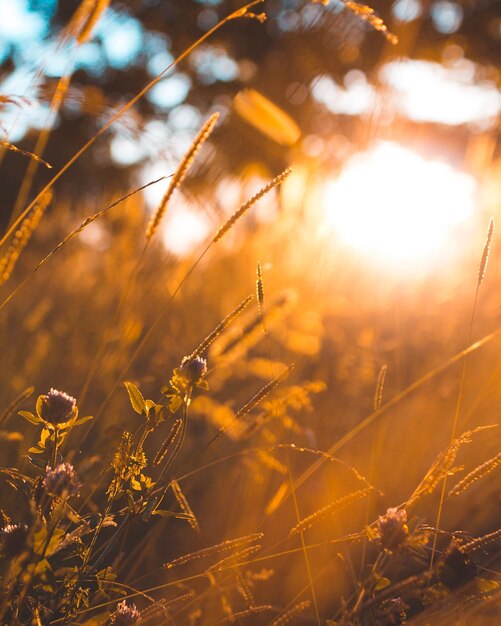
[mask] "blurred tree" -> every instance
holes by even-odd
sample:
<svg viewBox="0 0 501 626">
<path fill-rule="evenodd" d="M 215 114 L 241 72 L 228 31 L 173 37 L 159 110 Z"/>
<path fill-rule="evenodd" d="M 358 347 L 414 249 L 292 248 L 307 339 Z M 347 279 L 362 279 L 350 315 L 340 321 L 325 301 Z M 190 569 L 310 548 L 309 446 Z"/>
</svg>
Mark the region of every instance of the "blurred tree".
<svg viewBox="0 0 501 626">
<path fill-rule="evenodd" d="M 381 84 L 380 64 L 405 57 L 442 63 L 463 56 L 476 62 L 474 80 L 490 80 L 493 86 L 501 82 L 498 68 L 501 58 L 500 0 L 400 0 L 390 3 L 379 0 L 369 3 L 401 40 L 395 47 L 339 1 L 317 2 L 310 0 L 269 0 L 253 9 L 269 16 L 265 25 L 250 19 L 236 20 L 223 26 L 160 82 L 105 134 L 59 183 L 69 194 L 93 194 L 104 186 L 123 186 L 141 161 L 177 158 L 201 123 L 201 118 L 216 108 L 229 115 L 233 97 L 246 86 L 258 90 L 298 123 L 308 141 L 299 147 L 309 155 L 323 154 L 332 168 L 346 156 L 345 144 L 354 141 L 359 146 L 374 133 L 374 124 L 359 123 L 359 114 L 371 108 L 369 84 Z M 0 93 L 15 93 L 41 102 L 41 106 L 7 107 L 15 110 L 3 125 L 11 140 L 29 151 L 35 149 L 37 135 L 46 122 L 51 101 L 62 76 L 72 76 L 61 107 L 51 123 L 52 132 L 43 156 L 58 169 L 129 99 L 169 65 L 173 59 L 243 2 L 237 0 L 147 0 L 111 1 L 91 35 L 79 48 L 68 34 L 68 27 L 86 4 L 96 6 L 105 2 L 70 0 L 3 0 L 4 26 L 0 30 Z M 225 148 L 215 152 L 210 175 L 238 173 L 246 163 L 264 160 L 273 173 L 289 159 L 291 146 L 281 146 L 232 114 L 232 124 L 224 124 L 216 135 L 216 145 Z M 19 188 L 27 166 L 19 167 L 19 155 L 9 153 L 2 164 L 3 220 L 20 201 Z M 49 173 L 39 167 L 33 190 L 48 179 Z M 340 102 L 355 84 L 352 99 L 344 108 Z M 327 78 L 322 94 L 314 93 L 319 78 Z M 336 140 L 326 148 L 325 140 L 334 135 Z"/>
</svg>

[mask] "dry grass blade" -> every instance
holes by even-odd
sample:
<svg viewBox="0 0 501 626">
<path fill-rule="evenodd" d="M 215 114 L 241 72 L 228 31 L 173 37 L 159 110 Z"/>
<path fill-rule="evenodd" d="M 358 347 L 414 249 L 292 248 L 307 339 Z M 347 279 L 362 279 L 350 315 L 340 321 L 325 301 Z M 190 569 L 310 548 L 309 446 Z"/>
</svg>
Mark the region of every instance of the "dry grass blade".
<svg viewBox="0 0 501 626">
<path fill-rule="evenodd" d="M 153 466 L 160 464 L 165 457 L 170 447 L 180 432 L 183 422 L 181 418 L 176 419 L 167 436 L 164 440 L 153 461 Z"/>
<path fill-rule="evenodd" d="M 471 437 L 475 434 L 484 430 L 496 427 L 496 425 L 478 427 L 471 431 L 467 431 L 452 441 L 450 445 L 441 453 L 437 457 L 421 482 L 408 500 L 407 507 L 411 506 L 423 495 L 432 493 L 442 479 L 456 472 L 459 468 L 453 469 L 453 465 L 459 450 L 461 446 L 472 441 Z"/>
<path fill-rule="evenodd" d="M 284 626 L 287 624 L 300 613 L 307 609 L 311 603 L 310 601 L 303 601 L 296 604 L 288 610 L 281 615 L 274 619 L 268 626 Z"/>
<path fill-rule="evenodd" d="M 213 356 L 226 361 L 232 361 L 241 358 L 255 345 L 263 339 L 263 325 L 267 328 L 275 325 L 289 313 L 294 305 L 295 297 L 291 292 L 286 292 L 269 303 L 262 315 L 257 311 L 256 315 L 237 333 L 231 335 L 223 336 L 221 343 L 214 351 Z"/>
<path fill-rule="evenodd" d="M 230 566 L 236 566 L 239 561 L 243 561 L 247 559 L 247 558 L 261 549 L 261 544 L 255 544 L 257 545 L 252 545 L 230 555 L 225 557 L 207 569 L 210 573 L 222 570 Z"/>
<path fill-rule="evenodd" d="M 480 465 L 469 473 L 449 491 L 449 497 L 457 495 L 463 492 L 475 482 L 492 472 L 497 466 L 501 464 L 501 452 L 495 456 Z"/>
<path fill-rule="evenodd" d="M 15 398 L 0 417 L 0 426 L 2 426 L 11 415 L 13 415 L 16 410 L 21 404 L 25 400 L 33 394 L 34 388 L 30 386 Z"/>
<path fill-rule="evenodd" d="M 215 235 L 211 243 L 217 243 L 233 226 L 238 220 L 264 196 L 283 182 L 292 172 L 291 168 L 287 168 L 246 202 L 234 213 L 230 217 L 220 228 Z"/>
<path fill-rule="evenodd" d="M 280 145 L 285 146 L 293 146 L 299 139 L 301 135 L 301 131 L 297 123 L 293 120 L 291 116 L 256 90 L 252 89 L 244 89 L 235 96 L 233 104 L 234 109 L 239 116 L 247 123 L 256 129 L 268 138 Z"/>
<path fill-rule="evenodd" d="M 387 370 L 387 366 L 386 364 L 381 367 L 378 377 L 374 399 L 374 411 L 377 411 L 382 405 L 383 394 L 385 381 Z"/>
<path fill-rule="evenodd" d="M 81 45 L 90 39 L 93 29 L 109 5 L 110 0 L 84 0 L 78 8 L 69 26 L 69 30 L 76 38 L 79 45 Z"/>
<path fill-rule="evenodd" d="M 353 2 L 349 0 L 342 0 L 345 6 L 353 13 L 360 18 L 367 22 L 376 30 L 380 32 L 384 35 L 388 42 L 394 45 L 398 44 L 398 37 L 389 31 L 382 18 L 378 17 L 375 13 L 374 9 L 366 5 Z"/>
<path fill-rule="evenodd" d="M 278 488 L 266 506 L 265 511 L 266 515 L 269 516 L 273 514 L 277 510 L 284 500 L 289 493 L 289 482 L 284 480 Z"/>
<path fill-rule="evenodd" d="M 492 217 L 491 218 L 489 224 L 486 240 L 484 246 L 480 264 L 479 269 L 478 277 L 477 286 L 480 286 L 484 279 L 488 261 L 489 258 L 491 242 L 494 228 L 494 221 Z"/>
<path fill-rule="evenodd" d="M 241 596 L 247 603 L 250 609 L 255 606 L 255 601 L 249 583 L 238 567 L 236 567 L 235 572 L 237 584 L 237 589 Z"/>
<path fill-rule="evenodd" d="M 50 191 L 43 194 L 32 210 L 22 222 L 19 228 L 15 233 L 11 243 L 0 260 L 0 285 L 4 284 L 9 278 L 14 268 L 21 253 L 28 243 L 32 234 L 37 227 L 44 213 L 52 198 L 52 192 Z"/>
<path fill-rule="evenodd" d="M 162 219 L 166 211 L 168 203 L 176 189 L 181 185 L 185 178 L 187 173 L 202 145 L 206 142 L 214 128 L 220 114 L 216 112 L 208 119 L 186 153 L 172 178 L 168 188 L 159 206 L 149 222 L 146 233 L 147 240 L 151 239 L 157 230 Z"/>
<path fill-rule="evenodd" d="M 195 49 L 214 34 L 216 31 L 229 22 L 243 16 L 253 7 L 263 2 L 263 0 L 253 0 L 244 7 L 234 12 L 222 19 L 183 51 L 180 55 L 126 103 L 81 147 L 51 179 L 33 201 L 27 206 L 10 226 L 0 239 L 0 246 L 3 246 L 13 232 L 39 199 L 41 195 L 50 189 L 63 175 L 114 123 L 128 111 L 174 67 L 184 59 Z M 3 97 L 4 99 L 0 95 L 0 104 L 3 102 L 10 102 L 12 97 Z"/>
<path fill-rule="evenodd" d="M 198 532 L 200 532 L 200 528 L 197 519 L 186 498 L 177 480 L 172 479 L 170 485 L 176 498 L 176 499 L 182 510 L 185 513 L 189 516 L 187 519 L 188 522 L 191 527 Z"/>
<path fill-rule="evenodd" d="M 264 290 L 262 272 L 261 266 L 259 260 L 257 264 L 256 277 L 257 275 L 256 284 L 256 293 L 260 315 L 263 315 L 264 307 Z"/>
<path fill-rule="evenodd" d="M 483 547 L 488 544 L 493 542 L 501 538 L 501 528 L 493 532 L 477 538 L 467 543 L 460 546 L 460 550 L 465 553 L 477 550 Z"/>
<path fill-rule="evenodd" d="M 391 408 L 396 405 L 455 364 L 474 352 L 488 344 L 501 335 L 501 326 L 494 331 L 472 343 L 466 348 L 455 354 L 422 376 L 418 378 L 389 400 L 376 411 L 374 411 L 365 418 L 338 440 L 324 453 L 328 455 L 333 455 L 350 442 L 362 432 L 374 423 Z M 326 455 L 316 461 L 305 470 L 295 482 L 296 487 L 301 486 L 310 477 L 317 472 L 327 459 Z M 285 492 L 277 506 L 281 506 L 290 496 L 290 492 L 286 484 L 284 488 Z"/>
<path fill-rule="evenodd" d="M 230 313 L 218 324 L 215 328 L 199 345 L 191 354 L 190 358 L 203 354 L 212 344 L 216 339 L 240 314 L 250 303 L 253 299 L 253 295 L 249 295 Z"/>
<path fill-rule="evenodd" d="M 282 381 L 286 379 L 290 372 L 294 369 L 294 365 L 291 364 L 280 374 L 260 389 L 261 390 L 254 396 L 242 407 L 238 410 L 235 416 L 235 420 L 238 420 L 247 414 L 254 408 L 279 385 Z"/>
<path fill-rule="evenodd" d="M 12 105 L 20 107 L 24 105 L 29 105 L 31 101 L 27 98 L 22 96 L 0 94 L 0 107 L 7 105 Z"/>
<path fill-rule="evenodd" d="M 233 614 L 223 619 L 218 623 L 232 623 L 250 616 L 268 611 L 272 611 L 273 607 L 270 605 L 261 605 L 259 606 L 253 607 Z"/>
<path fill-rule="evenodd" d="M 80 233 L 93 222 L 105 214 L 110 210 L 137 193 L 165 179 L 165 177 L 161 177 L 142 186 L 123 196 L 109 205 L 104 209 L 90 216 L 83 221 L 80 226 L 66 235 L 63 240 L 44 257 L 32 271 L 30 275 L 21 282 L 16 288 L 5 300 L 0 303 L 0 310 L 4 307 L 25 284 L 33 274 L 34 274 L 48 261 L 66 244 L 72 239 Z"/>
<path fill-rule="evenodd" d="M 227 540 L 218 544 L 184 555 L 175 559 L 164 565 L 167 570 L 175 566 L 184 564 L 196 560 L 208 557 L 212 555 L 231 550 L 236 549 L 264 538 L 262 533 L 254 533 L 232 540 Z"/>
<path fill-rule="evenodd" d="M 13 144 L 12 144 L 4 140 L 0 141 L 0 146 L 8 150 L 22 155 L 34 160 L 43 165 L 49 169 L 52 169 L 52 165 L 51 165 L 40 157 L 33 153 L 23 149 L 19 148 Z"/>
<path fill-rule="evenodd" d="M 430 575 L 429 572 L 424 572 L 423 574 L 410 576 L 397 583 L 388 586 L 378 593 L 372 598 L 365 602 L 361 606 L 362 611 L 376 604 L 380 604 L 384 599 L 392 597 L 394 598 L 399 596 L 403 591 L 412 587 L 421 587 L 429 583 L 430 579 Z"/>
<path fill-rule="evenodd" d="M 382 492 L 378 490 L 354 467 L 339 458 L 335 457 L 327 452 L 302 446 L 298 446 L 294 444 L 277 444 L 269 450 L 287 448 L 292 451 L 300 453 L 308 453 L 317 456 L 322 457 L 324 460 L 339 464 L 344 467 L 359 481 L 364 483 L 368 487 L 379 492 L 382 496 Z"/>
<path fill-rule="evenodd" d="M 358 490 L 340 498 L 316 511 L 302 520 L 291 529 L 289 533 L 289 537 L 296 535 L 311 527 L 316 522 L 324 518 L 328 515 L 334 512 L 342 509 L 363 498 L 372 491 L 372 487 L 368 487 L 363 489 Z"/>
<path fill-rule="evenodd" d="M 256 453 L 259 459 L 264 466 L 271 470 L 283 475 L 287 474 L 287 467 L 267 451 L 263 450 L 257 450 Z"/>
</svg>

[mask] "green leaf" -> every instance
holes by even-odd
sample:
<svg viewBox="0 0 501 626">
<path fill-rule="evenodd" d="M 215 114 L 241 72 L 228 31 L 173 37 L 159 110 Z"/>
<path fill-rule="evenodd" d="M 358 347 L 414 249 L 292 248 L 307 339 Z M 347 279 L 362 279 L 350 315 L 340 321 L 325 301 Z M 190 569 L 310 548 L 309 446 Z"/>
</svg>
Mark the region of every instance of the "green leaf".
<svg viewBox="0 0 501 626">
<path fill-rule="evenodd" d="M 39 417 L 41 414 L 41 412 L 43 401 L 44 396 L 43 395 L 39 395 L 37 399 L 36 406 L 36 412 Z"/>
<path fill-rule="evenodd" d="M 109 566 L 104 569 L 103 569 L 96 573 L 96 579 L 99 581 L 113 581 L 117 579 L 117 574 L 112 570 L 113 569 Z"/>
<path fill-rule="evenodd" d="M 40 448 L 36 446 L 33 446 L 28 449 L 29 454 L 30 453 L 35 454 L 40 454 L 44 452 L 45 450 L 44 448 Z M 47 463 L 44 463 L 44 468 L 46 464 Z"/>
<path fill-rule="evenodd" d="M 188 514 L 171 511 L 165 510 L 160 510 L 158 509 L 152 512 L 153 515 L 158 515 L 164 517 L 171 517 L 181 519 L 189 520 L 193 519 L 193 516 Z"/>
<path fill-rule="evenodd" d="M 80 425 L 91 420 L 95 416 L 87 415 L 89 416 L 84 416 L 79 418 L 75 421 L 74 426 Z"/>
<path fill-rule="evenodd" d="M 391 581 L 387 578 L 383 577 L 380 577 L 377 582 L 374 588 L 376 590 L 380 590 L 384 589 L 390 585 L 391 585 Z"/>
<path fill-rule="evenodd" d="M 130 485 L 133 490 L 137 491 L 141 491 L 142 487 L 141 486 L 140 480 L 139 482 L 136 478 L 131 478 L 130 481 Z"/>
<path fill-rule="evenodd" d="M 166 419 L 166 407 L 162 405 L 156 405 L 154 411 L 155 409 L 155 417 L 157 425 Z"/>
<path fill-rule="evenodd" d="M 44 459 L 39 459 L 28 456 L 27 457 L 28 459 L 31 464 L 39 469 L 45 469 L 47 465 L 47 461 Z M 29 451 L 33 453 L 39 454 L 39 453 L 43 452 L 43 450 L 39 450 L 35 448 L 31 448 Z"/>
<path fill-rule="evenodd" d="M 154 426 L 158 426 L 165 418 L 165 407 L 162 405 L 157 403 L 152 400 L 145 400 L 145 410 L 148 422 L 154 422 Z"/>
<path fill-rule="evenodd" d="M 28 411 L 19 411 L 19 415 L 23 417 L 28 421 L 33 424 L 37 425 L 41 423 L 42 421 L 39 417 Z"/>
<path fill-rule="evenodd" d="M 483 594 L 488 594 L 499 589 L 499 584 L 497 581 L 489 579 L 480 578 L 476 581 L 479 592 Z"/>
<path fill-rule="evenodd" d="M 138 414 L 142 414 L 145 410 L 145 401 L 143 396 L 141 392 L 137 386 L 133 383 L 129 381 L 125 381 L 124 384 L 127 390 L 131 404 L 133 408 Z"/>
<path fill-rule="evenodd" d="M 172 413 L 176 413 L 177 411 L 180 407 L 182 403 L 182 399 L 179 395 L 175 395 L 170 399 L 169 404 L 169 408 L 171 412 Z"/>
</svg>

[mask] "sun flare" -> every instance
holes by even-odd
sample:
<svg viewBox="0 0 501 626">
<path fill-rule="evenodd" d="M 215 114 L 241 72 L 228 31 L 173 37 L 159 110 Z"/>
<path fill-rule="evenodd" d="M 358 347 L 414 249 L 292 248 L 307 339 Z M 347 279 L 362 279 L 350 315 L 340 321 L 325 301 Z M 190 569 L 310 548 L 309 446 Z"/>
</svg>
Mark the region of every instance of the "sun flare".
<svg viewBox="0 0 501 626">
<path fill-rule="evenodd" d="M 431 258 L 452 240 L 456 229 L 474 214 L 475 179 L 444 162 L 428 160 L 398 144 L 390 142 L 381 142 L 371 150 L 361 154 L 348 161 L 338 178 L 329 181 L 325 184 L 323 200 L 328 224 L 345 244 L 380 261 L 414 264 Z"/>
</svg>

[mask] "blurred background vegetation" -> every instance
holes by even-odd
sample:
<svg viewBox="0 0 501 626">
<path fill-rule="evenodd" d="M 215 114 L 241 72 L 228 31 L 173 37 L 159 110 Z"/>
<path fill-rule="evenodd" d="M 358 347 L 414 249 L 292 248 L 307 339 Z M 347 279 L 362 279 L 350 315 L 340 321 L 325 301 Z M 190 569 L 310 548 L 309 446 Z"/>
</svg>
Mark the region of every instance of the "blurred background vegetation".
<svg viewBox="0 0 501 626">
<path fill-rule="evenodd" d="M 248 310 L 234 331 L 248 338 L 229 360 L 217 344 L 209 357 L 209 392 L 195 399 L 182 466 L 284 364 L 295 362 L 295 372 L 269 412 L 288 417 L 285 439 L 305 448 L 327 450 L 371 413 L 378 372 L 388 365 L 384 397 L 388 400 L 474 341 L 500 328 L 500 263 L 496 234 L 490 266 L 480 290 L 472 331 L 470 325 L 479 263 L 489 217 L 498 215 L 501 197 L 499 129 L 501 106 L 501 3 L 497 0 L 401 0 L 370 3 L 399 40 L 395 45 L 339 1 L 268 0 L 253 10 L 266 12 L 267 22 L 244 18 L 226 23 L 163 77 L 80 157 L 55 185 L 55 199 L 2 294 L 5 298 L 27 277 L 28 281 L 0 311 L 4 381 L 0 394 L 4 406 L 30 384 L 41 394 L 52 386 L 78 397 L 81 413 L 97 416 L 70 452 L 86 486 L 100 481 L 100 461 L 109 457 L 123 429 L 136 427 L 121 379 L 135 380 L 147 397 L 154 397 L 178 364 L 220 320 L 254 289 L 257 260 L 263 265 L 269 335 L 247 333 L 257 311 Z M 3 138 L 48 160 L 53 171 L 8 150 L 1 160 L 2 223 L 5 228 L 52 177 L 120 108 L 225 16 L 242 5 L 235 0 L 112 0 L 84 42 L 71 34 L 81 1 L 0 0 L 0 94 L 18 97 L 0 109 Z M 255 458 L 242 452 L 250 447 L 268 448 L 284 441 L 284 433 L 259 413 L 251 433 L 228 431 L 197 460 L 198 466 L 238 453 L 229 466 L 219 464 L 182 484 L 204 532 L 202 545 L 265 527 L 271 544 L 286 535 L 294 520 L 290 499 L 283 512 L 274 499 L 286 481 L 283 453 Z M 449 443 L 462 365 L 456 362 L 391 408 L 338 451 L 344 461 L 359 468 L 385 494 L 371 499 L 371 518 L 407 498 L 440 450 Z M 217 110 L 221 121 L 169 208 L 162 230 L 136 270 L 149 213 L 157 207 L 167 184 L 164 180 L 127 200 L 88 227 L 33 275 L 33 268 L 69 232 L 86 218 L 136 187 L 172 173 L 205 119 Z M 498 335 L 468 358 L 459 431 L 498 421 L 501 393 Z M 494 475 L 464 498 L 447 504 L 442 525 L 476 534 L 498 528 L 501 493 Z M 335 546 L 310 552 L 323 614 L 335 612 L 334 598 L 346 591 L 347 554 Z M 173 300 L 171 296 L 217 228 L 240 204 L 289 164 L 295 171 L 280 189 L 268 194 L 220 244 L 209 251 Z M 304 515 L 346 493 L 347 469 L 329 463 L 311 476 L 297 492 Z M 131 575 L 131 581 L 156 567 L 194 541 L 187 523 L 161 520 L 157 548 L 144 553 Z M 303 560 L 296 557 L 272 562 L 279 574 L 274 598 L 286 602 L 306 585 Z M 461 460 L 468 470 L 498 452 L 499 434 L 481 434 Z M 311 544 L 364 526 L 365 504 L 332 529 L 330 520 L 310 536 Z M 19 439 L 3 441 L 5 457 L 13 463 L 33 433 L 18 424 Z M 309 468 L 316 455 L 290 457 L 295 477 Z M 433 524 L 438 501 L 432 500 L 418 514 Z M 130 357 L 154 325 L 131 364 Z"/>
</svg>

